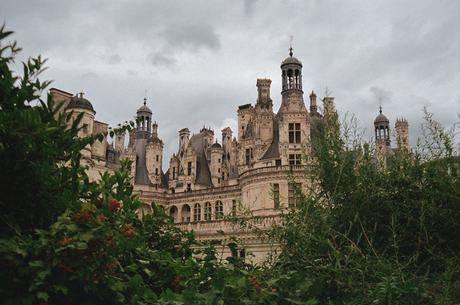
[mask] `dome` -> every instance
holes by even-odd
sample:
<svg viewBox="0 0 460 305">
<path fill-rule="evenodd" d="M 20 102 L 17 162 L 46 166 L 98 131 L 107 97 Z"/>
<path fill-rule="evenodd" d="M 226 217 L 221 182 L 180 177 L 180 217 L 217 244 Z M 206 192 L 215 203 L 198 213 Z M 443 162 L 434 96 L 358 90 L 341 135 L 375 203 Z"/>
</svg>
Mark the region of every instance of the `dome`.
<svg viewBox="0 0 460 305">
<path fill-rule="evenodd" d="M 283 67 L 285 65 L 292 64 L 296 64 L 301 66 L 302 68 L 302 64 L 300 60 L 295 57 L 291 56 L 287 58 L 281 63 L 281 67 Z"/>
<path fill-rule="evenodd" d="M 219 143 L 215 142 L 211 147 L 212 148 L 216 148 L 221 149 L 221 145 Z"/>
<path fill-rule="evenodd" d="M 382 114 L 382 110 L 380 106 L 380 114 L 375 118 L 374 123 L 374 124 L 381 123 L 385 123 L 389 124 L 389 122 L 388 118 L 384 115 Z"/>
<path fill-rule="evenodd" d="M 79 108 L 86 109 L 90 110 L 94 112 L 94 109 L 90 101 L 84 98 L 83 97 L 83 93 L 80 93 L 80 96 L 77 95 L 73 96 L 65 109 L 74 109 Z"/>
<path fill-rule="evenodd" d="M 153 144 L 158 143 L 163 144 L 162 140 L 160 139 L 156 136 L 153 136 L 151 137 L 147 140 L 148 145 L 149 144 Z"/>
<path fill-rule="evenodd" d="M 290 56 L 285 59 L 281 64 L 281 68 L 285 65 L 293 64 L 300 65 L 302 68 L 302 64 L 300 60 L 295 57 L 293 57 L 293 50 L 292 45 L 289 50 L 290 50 L 289 54 Z"/>
<path fill-rule="evenodd" d="M 147 106 L 146 105 L 146 99 L 144 99 L 144 105 L 140 107 L 137 111 L 137 113 L 144 112 L 146 112 L 152 114 L 152 110 Z"/>
</svg>

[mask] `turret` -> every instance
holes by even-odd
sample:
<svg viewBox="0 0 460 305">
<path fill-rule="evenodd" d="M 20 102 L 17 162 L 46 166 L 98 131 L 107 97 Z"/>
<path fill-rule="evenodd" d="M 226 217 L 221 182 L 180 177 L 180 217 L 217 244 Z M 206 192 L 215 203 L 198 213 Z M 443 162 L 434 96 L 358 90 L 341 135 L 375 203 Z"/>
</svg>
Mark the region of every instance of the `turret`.
<svg viewBox="0 0 460 305">
<path fill-rule="evenodd" d="M 68 113 L 73 112 L 71 120 L 74 121 L 79 114 L 84 113 L 82 118 L 79 124 L 80 130 L 78 133 L 78 137 L 86 137 L 92 134 L 93 132 L 94 117 L 96 113 L 90 101 L 83 97 L 83 93 L 81 91 L 80 96 L 76 95 L 72 97 L 66 108 L 64 109 L 64 113 Z M 88 145 L 83 148 L 82 153 L 83 158 L 91 159 L 91 147 Z"/>
<path fill-rule="evenodd" d="M 211 179 L 214 186 L 218 186 L 221 184 L 222 180 L 222 172 L 221 174 L 222 166 L 222 148 L 220 144 L 216 142 L 209 148 L 208 149 L 210 157 L 210 165 Z"/>
<path fill-rule="evenodd" d="M 407 150 L 410 150 L 409 137 L 409 125 L 406 119 L 404 118 L 398 118 L 395 123 L 395 127 L 397 142 L 400 147 Z"/>
<path fill-rule="evenodd" d="M 152 135 L 147 141 L 146 148 L 145 146 L 146 152 L 146 167 L 150 183 L 157 187 L 161 185 L 162 160 L 162 156 L 163 150 L 164 145 L 162 140 L 158 138 L 157 129 L 158 125 L 155 121 L 152 126 Z"/>
</svg>

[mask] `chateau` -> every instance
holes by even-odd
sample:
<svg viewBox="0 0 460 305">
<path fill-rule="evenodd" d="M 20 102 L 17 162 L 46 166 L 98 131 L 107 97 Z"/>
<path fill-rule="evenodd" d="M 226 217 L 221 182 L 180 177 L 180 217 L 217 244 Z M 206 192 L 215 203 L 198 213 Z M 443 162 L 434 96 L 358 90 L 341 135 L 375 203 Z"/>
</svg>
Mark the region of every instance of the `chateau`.
<svg viewBox="0 0 460 305">
<path fill-rule="evenodd" d="M 219 139 L 212 129 L 204 127 L 193 136 L 188 128 L 179 129 L 178 150 L 171 156 L 163 156 L 164 144 L 158 133 L 158 124 L 152 116 L 152 110 L 147 106 L 146 99 L 136 113 L 139 123 L 130 133 L 127 146 L 124 135 L 118 135 L 110 145 L 104 140 L 82 150 L 83 157 L 94 162 L 94 168 L 88 173 L 91 179 L 98 179 L 100 172 L 111 171 L 119 166 L 117 162 L 119 158 L 129 158 L 134 162 L 130 171 L 135 190 L 145 205 L 141 208 L 148 213 L 152 201 L 167 209 L 178 227 L 194 231 L 198 240 L 223 239 L 216 231 L 221 230 L 242 240 L 246 245 L 246 250 L 254 253 L 256 262 L 263 259 L 268 246 L 260 243 L 252 233 L 243 232 L 221 219 L 224 214 L 235 213 L 240 205 L 257 216 L 263 215 L 266 223 L 276 221 L 279 206 L 296 206 L 296 190 L 306 186 L 307 181 L 298 180 L 295 184 L 289 183 L 288 174 L 289 170 L 299 177 L 304 177 L 301 154 L 310 153 L 308 145 L 310 137 L 315 138 L 315 125 L 322 120 L 322 115 L 318 108 L 316 95 L 313 90 L 309 96 L 309 108 L 305 105 L 302 81 L 302 62 L 293 56 L 292 47 L 288 56 L 281 64 L 281 107 L 275 112 L 273 108 L 270 79 L 257 79 L 257 101 L 255 105 L 247 104 L 240 105 L 237 110 L 238 130 L 233 132 L 228 126 L 222 130 Z M 95 111 L 91 103 L 81 95 L 75 95 L 53 88 L 52 92 L 57 103 L 64 100 L 63 112 L 84 113 L 80 136 L 107 131 L 109 125 L 95 120 Z M 390 138 L 389 121 L 381 112 L 375 119 L 374 124 L 377 151 L 386 151 L 389 155 L 394 154 Z M 395 126 L 396 134 L 402 146 L 409 149 L 408 122 L 403 119 L 398 119 Z M 323 97 L 322 110 L 334 111 L 334 97 Z M 163 158 L 169 158 L 169 168 L 162 169 Z M 243 250 L 231 254 L 227 248 L 224 255 L 245 255 Z"/>
</svg>

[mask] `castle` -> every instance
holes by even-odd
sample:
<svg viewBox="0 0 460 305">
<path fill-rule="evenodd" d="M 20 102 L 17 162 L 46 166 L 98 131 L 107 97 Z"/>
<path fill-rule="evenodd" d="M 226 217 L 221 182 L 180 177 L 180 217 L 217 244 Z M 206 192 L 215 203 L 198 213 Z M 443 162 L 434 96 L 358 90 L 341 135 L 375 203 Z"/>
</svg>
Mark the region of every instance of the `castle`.
<svg viewBox="0 0 460 305">
<path fill-rule="evenodd" d="M 307 181 L 289 182 L 288 172 L 303 178 L 302 153 L 309 153 L 308 140 L 314 136 L 314 125 L 321 121 L 323 115 L 318 110 L 316 94 L 312 91 L 309 97 L 309 109 L 305 106 L 302 82 L 302 63 L 293 54 L 291 47 L 289 55 L 281 64 L 282 87 L 281 92 L 281 105 L 276 113 L 273 108 L 270 79 L 257 79 L 257 101 L 255 105 L 245 104 L 237 107 L 238 123 L 237 138 L 229 127 L 223 128 L 219 144 L 212 129 L 204 127 L 198 133 L 191 136 L 188 128 L 180 129 L 178 151 L 169 158 L 169 167 L 165 172 L 162 168 L 164 143 L 158 136 L 158 123 L 152 119 L 152 111 L 145 102 L 137 111 L 138 125 L 129 133 L 129 141 L 125 148 L 125 135 L 116 135 L 113 144 L 108 144 L 106 139 L 82 150 L 83 158 L 94 161 L 94 168 L 88 172 L 90 179 L 98 179 L 98 172 L 110 171 L 118 167 L 117 160 L 121 158 L 129 158 L 133 161 L 131 172 L 134 189 L 145 204 L 142 208 L 147 213 L 152 208 L 148 205 L 153 201 L 168 210 L 176 225 L 182 229 L 194 230 L 198 240 L 224 238 L 215 232 L 221 230 L 242 240 L 253 254 L 256 262 L 263 259 L 268 246 L 261 243 L 253 234 L 234 228 L 221 217 L 225 214 L 235 213 L 239 205 L 250 211 L 256 216 L 264 216 L 265 224 L 276 220 L 279 206 L 296 206 L 296 191 L 306 186 Z M 56 102 L 64 101 L 63 112 L 73 111 L 75 116 L 83 112 L 82 128 L 80 136 L 107 131 L 109 125 L 95 120 L 95 111 L 91 103 L 80 94 L 76 96 L 53 87 L 52 92 Z M 390 138 L 389 120 L 381 112 L 374 121 L 376 150 L 394 154 Z M 396 136 L 403 147 L 409 149 L 408 122 L 399 118 L 395 124 Z M 323 110 L 334 111 L 334 97 L 323 97 Z M 236 253 L 231 253 L 227 249 L 224 255 L 246 255 L 242 249 Z"/>
</svg>

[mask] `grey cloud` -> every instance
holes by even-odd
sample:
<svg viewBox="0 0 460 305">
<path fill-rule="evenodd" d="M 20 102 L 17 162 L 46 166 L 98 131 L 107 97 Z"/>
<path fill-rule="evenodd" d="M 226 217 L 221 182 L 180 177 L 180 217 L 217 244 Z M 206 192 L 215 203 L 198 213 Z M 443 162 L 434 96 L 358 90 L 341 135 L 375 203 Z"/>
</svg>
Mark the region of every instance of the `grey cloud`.
<svg viewBox="0 0 460 305">
<path fill-rule="evenodd" d="M 200 24 L 177 24 L 169 25 L 166 29 L 162 34 L 163 38 L 169 43 L 171 47 L 190 48 L 195 51 L 202 47 L 206 47 L 210 49 L 219 49 L 221 46 L 219 39 L 219 37 L 215 32 L 214 28 L 209 24 L 202 23 Z"/>
<path fill-rule="evenodd" d="M 157 52 L 159 53 L 150 54 L 149 59 L 151 63 L 155 66 L 159 66 L 170 67 L 175 65 L 176 61 L 177 60 L 171 57 L 172 56 L 165 55 L 161 52 Z"/>
<path fill-rule="evenodd" d="M 244 2 L 245 14 L 248 16 L 254 15 L 253 14 L 255 6 L 257 0 L 245 0 Z"/>
<path fill-rule="evenodd" d="M 389 90 L 386 90 L 382 88 L 376 87 L 371 87 L 370 90 L 370 92 L 372 92 L 377 100 L 380 100 L 381 98 L 382 103 L 389 102 L 391 105 L 393 94 L 393 92 Z"/>
</svg>

